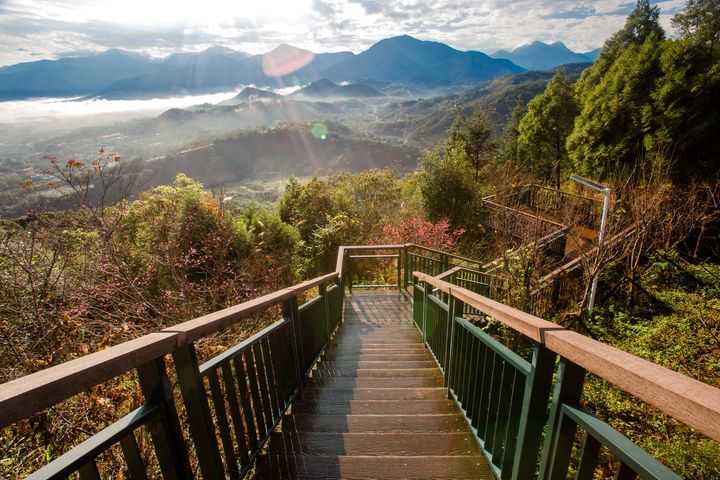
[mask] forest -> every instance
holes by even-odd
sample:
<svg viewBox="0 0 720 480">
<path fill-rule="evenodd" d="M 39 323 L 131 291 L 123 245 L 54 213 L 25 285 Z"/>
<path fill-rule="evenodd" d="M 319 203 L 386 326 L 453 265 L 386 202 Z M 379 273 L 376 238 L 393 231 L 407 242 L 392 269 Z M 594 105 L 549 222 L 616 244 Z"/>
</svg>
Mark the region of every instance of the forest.
<svg viewBox="0 0 720 480">
<path fill-rule="evenodd" d="M 570 174 L 582 174 L 612 188 L 607 237 L 620 239 L 585 260 L 561 306 L 546 311 L 547 319 L 714 386 L 720 387 L 720 146 L 720 4 L 714 0 L 690 0 L 672 21 L 678 35 L 670 38 L 659 24 L 657 7 L 640 0 L 622 28 L 606 41 L 597 61 L 578 76 L 558 69 L 544 90 L 528 102 L 518 101 L 499 133 L 492 119 L 498 112 L 457 107 L 443 141 L 421 154 L 412 173 L 389 168 L 334 174 L 302 181 L 290 176 L 275 208 L 227 203 L 223 184 L 203 185 L 181 172 L 172 183 L 142 191 L 142 175 L 118 153 L 100 149 L 92 159 L 45 158 L 50 181 L 43 187 L 62 196 L 65 209 L 36 213 L 0 222 L 0 381 L 4 382 L 258 296 L 332 269 L 339 245 L 411 243 L 454 252 L 485 262 L 500 259 L 499 274 L 509 302 L 520 308 L 546 272 L 539 252 L 521 249 L 517 239 L 494 232 L 484 220 L 489 213 L 483 199 L 491 195 L 509 201 L 520 185 L 542 185 L 599 199 L 569 180 Z M 94 388 L 90 396 L 71 400 L 0 431 L 0 478 L 22 477 L 110 421 L 115 413 L 133 408 L 133 387 L 127 379 Z M 585 387 L 589 405 L 616 428 L 687 479 L 720 479 L 720 446 L 622 393 L 602 380 L 592 379 Z M 401 154 L 397 167 L 406 167 L 413 151 L 375 147 L 382 155 Z M 259 329 L 267 319 L 259 318 L 232 332 L 241 339 Z M 599 276 L 598 298 L 591 313 L 587 311 L 591 280 Z M 212 351 L 223 343 L 219 338 L 203 347 Z M 369 164 L 377 151 L 363 155 Z"/>
</svg>

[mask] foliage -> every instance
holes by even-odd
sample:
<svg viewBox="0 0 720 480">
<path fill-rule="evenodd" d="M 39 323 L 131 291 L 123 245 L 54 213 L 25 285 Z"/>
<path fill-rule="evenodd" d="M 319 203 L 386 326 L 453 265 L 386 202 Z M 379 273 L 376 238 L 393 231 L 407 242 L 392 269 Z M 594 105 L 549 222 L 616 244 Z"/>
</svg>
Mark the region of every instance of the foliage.
<svg viewBox="0 0 720 480">
<path fill-rule="evenodd" d="M 410 217 L 402 220 L 396 224 L 387 225 L 383 226 L 381 235 L 369 242 L 376 245 L 412 243 L 423 246 L 448 252 L 453 252 L 460 238 L 465 231 L 461 229 L 452 230 L 449 221 L 444 219 L 434 223 L 421 217 Z"/>
<path fill-rule="evenodd" d="M 387 170 L 370 170 L 357 174 L 340 173 L 325 179 L 314 178 L 303 185 L 292 177 L 288 182 L 278 204 L 279 215 L 282 220 L 297 227 L 304 243 L 305 273 L 309 274 L 327 271 L 334 266 L 336 250 L 340 245 L 361 244 L 380 233 L 381 226 L 391 222 L 402 215 L 405 208 L 401 200 L 400 179 L 393 171 Z"/>
<path fill-rule="evenodd" d="M 545 91 L 528 103 L 527 112 L 518 125 L 517 149 L 519 158 L 526 159 L 529 167 L 537 177 L 554 184 L 559 188 L 564 172 L 568 167 L 568 155 L 566 147 L 566 140 L 573 128 L 578 109 L 573 86 L 564 70 L 560 69 L 549 83 Z"/>
<path fill-rule="evenodd" d="M 567 140 L 567 146 L 575 170 L 579 173 L 603 179 L 619 168 L 632 164 L 635 158 L 642 153 L 647 135 L 651 133 L 650 126 L 643 120 L 652 108 L 649 93 L 660 74 L 661 39 L 656 35 L 649 35 L 643 43 L 630 45 L 620 52 L 615 60 L 594 86 L 578 85 L 580 96 L 580 115 L 576 118 L 574 130 Z"/>
<path fill-rule="evenodd" d="M 671 152 L 682 160 L 673 173 L 676 180 L 686 182 L 708 168 L 713 172 L 720 170 L 720 149 L 715 137 L 720 117 L 720 46 L 718 31 L 720 12 L 716 2 L 708 0 L 689 0 L 685 9 L 674 17 L 673 24 L 681 35 L 676 39 L 666 39 L 658 21 L 658 9 L 645 0 L 639 2 L 622 29 L 607 41 L 596 63 L 583 74 L 576 87 L 580 108 L 573 131 L 566 143 L 575 169 L 582 174 L 608 179 L 617 169 L 632 165 L 637 157 L 650 153 Z"/>
<path fill-rule="evenodd" d="M 486 114 L 480 110 L 476 110 L 470 118 L 465 118 L 461 112 L 458 112 L 458 116 L 448 132 L 447 142 L 452 145 L 459 145 L 463 150 L 467 160 L 473 168 L 474 172 L 474 180 L 478 182 L 480 169 L 488 160 L 493 148 L 490 139 L 492 133 L 492 129 Z"/>
<path fill-rule="evenodd" d="M 641 303 L 627 307 L 622 297 L 610 296 L 596 311 L 590 326 L 592 335 L 604 342 L 638 356 L 714 386 L 720 387 L 720 290 L 718 286 L 720 271 L 716 265 L 687 265 L 675 251 L 659 251 L 650 261 L 640 283 L 647 293 Z M 586 384 L 584 397 L 593 410 L 615 427 L 683 477 L 695 479 L 711 479 L 720 477 L 720 468 L 716 460 L 720 454 L 720 444 L 704 437 L 668 418 L 647 405 L 643 405 L 611 385 L 592 377 Z"/>
<path fill-rule="evenodd" d="M 437 148 L 430 152 L 424 153 L 419 162 L 420 168 L 418 181 L 422 204 L 424 210 L 431 221 L 438 221 L 447 218 L 453 228 L 470 228 L 477 225 L 478 204 L 480 200 L 477 187 L 473 179 L 473 174 L 462 147 L 451 144 L 444 150 Z"/>
<path fill-rule="evenodd" d="M 684 12 L 678 13 L 672 22 L 682 35 L 679 39 L 667 42 L 660 60 L 662 75 L 652 93 L 653 107 L 653 116 L 645 119 L 655 132 L 649 147 L 657 149 L 672 148 L 678 157 L 684 159 L 675 172 L 675 177 L 685 180 L 700 175 L 707 171 L 720 171 L 720 145 L 717 141 L 716 134 L 720 120 L 720 33 L 720 8 L 716 2 L 690 0 Z"/>
</svg>

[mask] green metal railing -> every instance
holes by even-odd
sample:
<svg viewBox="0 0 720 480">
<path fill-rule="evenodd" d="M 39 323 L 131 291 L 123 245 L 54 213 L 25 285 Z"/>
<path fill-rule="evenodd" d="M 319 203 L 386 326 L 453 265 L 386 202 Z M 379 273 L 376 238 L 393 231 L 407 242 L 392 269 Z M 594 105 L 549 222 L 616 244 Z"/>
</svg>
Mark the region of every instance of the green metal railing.
<svg viewBox="0 0 720 480">
<path fill-rule="evenodd" d="M 617 460 L 616 479 L 631 479 L 640 476 L 647 480 L 668 480 L 681 478 L 648 453 L 581 406 L 582 391 L 586 373 L 591 372 L 716 440 L 720 439 L 720 390 L 608 346 L 435 277 L 417 272 L 413 276 L 413 320 L 443 374 L 449 397 L 455 401 L 499 479 L 565 479 L 572 470 L 578 480 L 595 479 L 601 447 L 605 447 Z M 464 318 L 467 304 L 498 323 L 514 330 L 531 347 L 532 355 L 511 349 Z M 572 452 L 576 450 L 579 456 L 571 467 Z M 456 271 L 450 270 L 442 277 L 452 279 Z"/>
<path fill-rule="evenodd" d="M 31 479 L 66 478 L 76 472 L 81 479 L 100 479 L 96 458 L 119 443 L 125 466 L 133 479 L 148 479 L 147 460 L 141 452 L 137 435 L 142 427 L 150 432 L 152 449 L 164 478 L 193 478 L 192 457 L 196 461 L 203 478 L 243 477 L 294 399 L 299 396 L 305 379 L 341 321 L 343 297 L 340 274 L 332 273 L 233 307 L 205 316 L 4 384 L 0 388 L 0 428 L 132 369 L 136 370 L 139 385 L 145 398 L 144 404 L 30 475 Z M 275 307 L 282 306 L 282 317 L 256 334 L 203 363 L 198 363 L 195 342 L 242 319 Z M 172 382 L 167 373 L 166 354 L 171 354 L 176 377 Z M 299 305 L 301 297 L 317 286 L 319 295 Z M 188 417 L 182 422 L 175 407 L 181 403 Z M 179 387 L 181 400 L 173 395 L 173 383 Z M 195 452 L 194 458 L 189 453 L 189 444 Z"/>
<path fill-rule="evenodd" d="M 352 288 L 352 256 L 366 256 L 355 261 L 386 261 L 387 251 L 396 252 L 398 289 L 411 285 L 414 321 L 443 375 L 449 398 L 455 401 L 499 479 L 565 479 L 572 469 L 577 479 L 593 479 L 601 448 L 606 448 L 617 460 L 617 478 L 674 479 L 680 478 L 650 455 L 582 407 L 582 389 L 587 372 L 596 375 L 715 440 L 720 440 L 720 394 L 719 390 L 483 296 L 492 290 L 492 277 L 469 265 L 467 259 L 451 255 L 439 259 L 436 251 L 412 245 L 340 247 L 335 272 L 255 299 L 0 385 L 0 429 L 99 384 L 135 370 L 144 404 L 33 473 L 29 479 L 64 478 L 77 472 L 82 480 L 100 478 L 96 458 L 117 445 L 131 478 L 147 479 L 147 460 L 141 451 L 140 430 L 149 432 L 149 445 L 164 478 L 194 478 L 193 464 L 197 463 L 202 478 L 243 477 L 290 405 L 300 394 L 306 378 L 342 320 L 344 288 Z M 251 316 L 281 307 L 281 317 L 261 331 L 202 363 L 197 360 L 196 342 Z M 502 342 L 465 318 L 469 312 L 512 330 L 523 342 Z M 438 262 L 451 268 L 434 276 Z M 430 274 L 408 270 L 414 265 L 430 270 Z M 316 288 L 318 295 L 304 302 L 304 296 Z"/>
<path fill-rule="evenodd" d="M 532 478 L 528 476 L 511 476 L 514 471 L 528 475 L 532 473 L 527 466 L 535 466 L 543 430 L 536 427 L 544 424 L 543 413 L 540 403 L 549 393 L 550 386 L 548 373 L 553 368 L 545 349 L 537 345 L 531 361 L 527 361 L 462 317 L 465 303 L 450 295 L 445 302 L 433 292 L 432 285 L 422 282 L 414 285 L 414 297 L 413 320 L 441 369 L 449 395 L 456 402 L 498 478 Z M 525 398 L 526 388 L 534 395 Z"/>
</svg>

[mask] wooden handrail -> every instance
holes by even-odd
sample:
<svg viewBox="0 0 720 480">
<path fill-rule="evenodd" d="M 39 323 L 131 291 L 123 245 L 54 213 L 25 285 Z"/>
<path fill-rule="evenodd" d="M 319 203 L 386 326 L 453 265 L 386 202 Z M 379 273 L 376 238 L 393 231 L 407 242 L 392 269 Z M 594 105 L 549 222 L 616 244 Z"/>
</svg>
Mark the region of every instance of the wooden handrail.
<svg viewBox="0 0 720 480">
<path fill-rule="evenodd" d="M 46 408 L 152 360 L 171 352 L 177 345 L 177 334 L 166 332 L 152 333 L 124 343 L 30 374 L 0 385 L 0 429 L 35 412 Z"/>
<path fill-rule="evenodd" d="M 544 343 L 546 331 L 564 329 L 558 325 L 513 308 L 453 284 L 419 272 L 413 272 L 415 277 L 462 301 L 466 304 L 496 319 L 505 325 L 517 331 L 539 343 Z"/>
<path fill-rule="evenodd" d="M 306 281 L 289 288 L 283 289 L 243 303 L 166 328 L 161 332 L 171 332 L 177 334 L 177 346 L 184 346 L 198 339 L 221 330 L 238 321 L 260 312 L 271 306 L 275 305 L 300 294 L 316 286 L 335 280 L 338 276 L 337 271 Z"/>
<path fill-rule="evenodd" d="M 416 278 L 454 297 L 468 305 L 494 318 L 503 324 L 545 346 L 550 350 L 661 410 L 675 419 L 693 428 L 715 440 L 720 441 L 720 389 L 681 374 L 552 323 L 426 274 L 414 272 Z"/>
<path fill-rule="evenodd" d="M 300 294 L 310 289 L 338 278 L 338 272 L 333 272 L 243 303 L 138 338 L 14 380 L 0 385 L 0 428 L 19 420 L 132 369 L 171 352 L 176 348 L 218 331 L 233 323 Z"/>
<path fill-rule="evenodd" d="M 612 383 L 641 400 L 656 407 L 663 412 L 715 440 L 720 441 L 720 389 L 714 387 L 575 332 L 566 330 L 547 332 L 545 344 L 547 348 L 598 376 Z"/>
</svg>

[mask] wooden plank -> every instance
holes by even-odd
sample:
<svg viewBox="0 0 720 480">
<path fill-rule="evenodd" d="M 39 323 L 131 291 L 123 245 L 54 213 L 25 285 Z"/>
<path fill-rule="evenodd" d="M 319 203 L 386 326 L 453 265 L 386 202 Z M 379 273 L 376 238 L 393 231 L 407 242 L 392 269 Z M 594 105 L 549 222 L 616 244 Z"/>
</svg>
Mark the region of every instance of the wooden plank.
<svg viewBox="0 0 720 480">
<path fill-rule="evenodd" d="M 332 388 L 412 388 L 435 387 L 443 387 L 442 377 L 438 375 L 433 377 L 414 377 L 392 378 L 343 377 L 337 377 L 315 378 L 307 385 L 311 387 Z"/>
<path fill-rule="evenodd" d="M 278 472 L 289 472 L 289 477 L 296 479 L 328 479 L 341 478 L 349 480 L 361 479 L 392 480 L 400 479 L 415 480 L 450 478 L 458 480 L 495 479 L 481 456 L 417 457 L 398 456 L 392 457 L 379 457 L 351 456 L 329 457 L 316 456 L 282 457 L 277 456 L 274 458 L 265 456 L 258 466 L 258 478 L 288 478 L 288 473 L 282 474 Z"/>
<path fill-rule="evenodd" d="M 382 378 L 422 377 L 434 377 L 440 375 L 440 371 L 435 367 L 433 368 L 418 368 L 396 369 L 389 369 L 385 370 L 379 369 L 357 369 L 353 371 L 346 371 L 342 372 L 330 370 L 315 370 L 313 374 L 321 378 L 341 376 L 353 377 Z"/>
<path fill-rule="evenodd" d="M 340 370 L 338 371 L 361 369 L 395 369 L 436 368 L 436 363 L 432 360 L 399 361 L 381 360 L 371 360 L 355 361 L 347 360 L 327 361 L 323 361 L 317 364 L 317 369 Z"/>
<path fill-rule="evenodd" d="M 88 389 L 172 351 L 178 339 L 174 333 L 153 333 L 141 337 L 20 378 L 0 385 L 0 428 L 4 427 Z"/>
<path fill-rule="evenodd" d="M 313 399 L 319 402 L 326 402 L 356 400 L 441 400 L 446 398 L 446 391 L 443 387 L 420 388 L 413 388 L 308 388 L 303 390 L 303 398 L 308 399 Z"/>
<path fill-rule="evenodd" d="M 332 361 L 413 361 L 432 360 L 432 356 L 429 352 L 413 353 L 393 353 L 389 352 L 385 353 L 369 353 L 366 351 L 360 351 L 352 353 L 343 353 L 335 351 L 334 352 L 323 355 L 323 360 Z"/>
<path fill-rule="evenodd" d="M 708 385 L 658 365 L 571 331 L 547 332 L 547 347 L 557 353 L 594 374 L 605 379 L 638 398 L 656 407 L 667 414 L 715 440 L 720 441 L 720 389 Z"/>
<path fill-rule="evenodd" d="M 406 415 L 419 414 L 457 414 L 457 408 L 453 401 L 447 400 L 415 400 L 411 402 L 399 400 L 351 400 L 329 403 L 322 403 L 311 401 L 301 401 L 293 404 L 292 409 L 293 413 L 319 414 L 366 415 L 374 415 L 383 414 L 387 415 L 402 414 Z"/>
<path fill-rule="evenodd" d="M 341 355 L 348 354 L 358 354 L 362 353 L 371 354 L 386 354 L 390 353 L 401 354 L 415 354 L 428 353 L 428 350 L 422 344 L 418 343 L 419 344 L 405 344 L 400 346 L 396 345 L 385 345 L 347 346 L 340 347 L 332 344 L 326 351 L 326 355 L 337 354 Z"/>
<path fill-rule="evenodd" d="M 330 456 L 347 455 L 370 456 L 421 456 L 425 455 L 446 456 L 464 456 L 477 454 L 477 447 L 473 438 L 469 432 L 457 433 L 323 433 L 289 432 L 274 432 L 270 446 L 274 453 L 293 455 L 319 455 Z"/>
<path fill-rule="evenodd" d="M 296 431 L 327 432 L 373 432 L 377 433 L 400 432 L 430 433 L 449 432 L 467 432 L 467 427 L 462 417 L 458 414 L 406 415 L 325 415 L 293 414 L 286 416 L 283 421 L 283 430 Z"/>
</svg>

